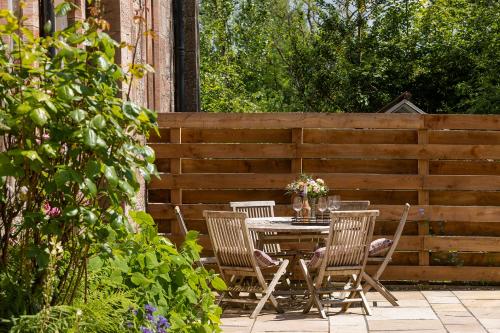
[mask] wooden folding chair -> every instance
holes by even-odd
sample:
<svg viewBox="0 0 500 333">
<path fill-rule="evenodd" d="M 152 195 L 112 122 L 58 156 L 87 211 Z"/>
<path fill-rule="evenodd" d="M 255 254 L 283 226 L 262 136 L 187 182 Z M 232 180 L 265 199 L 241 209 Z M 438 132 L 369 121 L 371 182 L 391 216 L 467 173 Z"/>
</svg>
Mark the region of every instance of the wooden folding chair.
<svg viewBox="0 0 500 333">
<path fill-rule="evenodd" d="M 393 238 L 393 242 L 385 256 L 379 257 L 373 257 L 369 256 L 367 260 L 369 264 L 370 263 L 376 263 L 380 264 L 376 272 L 371 276 L 364 271 L 363 278 L 366 282 L 363 286 L 363 290 L 366 294 L 372 287 L 376 290 L 390 302 L 394 306 L 398 306 L 397 298 L 384 287 L 379 280 L 385 269 L 392 259 L 392 256 L 395 251 L 397 247 L 405 225 L 409 212 L 410 208 L 410 204 L 406 203 L 404 207 L 402 215 L 399 223 L 396 230 Z"/>
<path fill-rule="evenodd" d="M 324 251 L 318 268 L 311 267 L 311 261 L 300 260 L 300 266 L 308 287 L 310 295 L 310 299 L 303 312 L 308 313 L 313 305 L 317 307 L 322 317 L 327 318 L 323 305 L 330 304 L 343 304 L 342 312 L 347 309 L 346 305 L 355 302 L 361 302 L 366 313 L 371 316 L 371 311 L 361 286 L 361 282 L 367 259 L 370 242 L 373 232 L 375 220 L 379 213 L 379 210 L 366 210 L 362 211 L 336 211 L 330 213 L 331 219 L 329 233 Z M 338 289 L 329 280 L 331 278 L 345 278 L 347 284 L 352 284 L 347 288 Z M 349 292 L 348 296 L 344 298 L 336 298 L 331 295 L 336 292 L 344 293 Z"/>
<path fill-rule="evenodd" d="M 179 225 L 179 229 L 184 239 L 185 239 L 188 232 L 184 219 L 179 207 L 175 205 L 174 209 L 177 221 Z M 200 257 L 200 258 L 199 262 L 196 262 L 197 265 L 202 267 L 205 265 L 215 265 L 216 261 L 215 257 Z"/>
<path fill-rule="evenodd" d="M 275 201 L 246 201 L 244 202 L 230 202 L 230 206 L 234 212 L 246 212 L 249 218 L 257 218 L 274 217 L 274 211 Z M 272 236 L 276 233 L 266 233 L 262 234 L 260 238 L 258 234 L 250 231 L 250 234 L 255 246 L 259 248 L 260 246 L 267 253 L 272 254 L 276 254 L 281 252 L 280 245 L 277 243 L 270 243 L 266 241 L 270 238 L 265 236 Z"/>
<path fill-rule="evenodd" d="M 270 267 L 262 269 L 258 266 L 254 253 L 254 248 L 246 223 L 247 214 L 238 212 L 204 211 L 203 214 L 206 220 L 209 234 L 221 276 L 227 283 L 229 289 L 220 295 L 218 302 L 252 303 L 257 305 L 249 318 L 255 318 L 268 300 L 279 314 L 283 312 L 272 294 L 281 277 L 284 273 L 288 264 L 288 260 L 276 262 Z M 267 283 L 262 270 L 275 272 L 269 284 Z M 242 292 L 252 294 L 261 293 L 262 297 L 258 299 L 243 297 Z M 244 279 L 249 276 L 252 279 Z"/>
</svg>

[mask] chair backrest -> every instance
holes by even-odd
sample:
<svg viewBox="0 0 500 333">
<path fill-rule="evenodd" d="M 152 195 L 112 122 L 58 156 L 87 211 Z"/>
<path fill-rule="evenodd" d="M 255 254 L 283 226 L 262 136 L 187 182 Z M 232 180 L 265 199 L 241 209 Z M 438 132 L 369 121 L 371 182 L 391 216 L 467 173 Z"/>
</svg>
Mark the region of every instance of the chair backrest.
<svg viewBox="0 0 500 333">
<path fill-rule="evenodd" d="M 236 212 L 246 212 L 249 218 L 270 217 L 274 217 L 274 211 L 275 201 L 247 201 L 245 202 L 230 202 L 230 207 Z"/>
<path fill-rule="evenodd" d="M 348 266 L 352 268 L 364 268 L 368 254 L 369 246 L 373 233 L 376 218 L 379 214 L 379 210 L 366 210 L 362 211 L 335 211 L 330 213 L 331 219 L 328 239 L 327 240 L 325 255 L 322 262 L 322 270 L 325 267 L 339 267 Z"/>
<path fill-rule="evenodd" d="M 203 214 L 206 220 L 209 234 L 214 252 L 220 267 L 226 266 L 235 267 L 256 267 L 256 262 L 253 254 L 254 249 L 245 220 L 247 217 L 247 213 L 222 211 L 204 211 Z"/>
<path fill-rule="evenodd" d="M 370 201 L 366 200 L 363 200 L 359 201 L 340 201 L 340 206 L 339 211 L 346 211 L 363 210 L 367 210 L 370 204 Z"/>
<path fill-rule="evenodd" d="M 174 209 L 177 221 L 179 225 L 179 229 L 181 233 L 184 238 L 186 237 L 188 231 L 182 214 L 179 207 L 175 205 Z"/>
<path fill-rule="evenodd" d="M 377 280 L 379 278 L 391 260 L 392 256 L 395 251 L 397 247 L 405 225 L 411 206 L 407 202 L 404 207 L 403 212 L 393 238 L 393 242 L 387 253 L 383 262 L 382 262 L 374 276 Z"/>
</svg>

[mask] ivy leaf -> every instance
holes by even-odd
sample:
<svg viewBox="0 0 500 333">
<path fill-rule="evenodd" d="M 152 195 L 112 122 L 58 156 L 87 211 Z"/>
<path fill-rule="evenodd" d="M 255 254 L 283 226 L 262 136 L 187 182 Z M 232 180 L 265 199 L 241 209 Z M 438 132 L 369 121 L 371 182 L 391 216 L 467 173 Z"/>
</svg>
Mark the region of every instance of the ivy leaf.
<svg viewBox="0 0 500 333">
<path fill-rule="evenodd" d="M 224 280 L 217 276 L 216 276 L 211 282 L 212 287 L 217 290 L 222 291 L 227 289 L 227 285 L 225 284 Z"/>
</svg>

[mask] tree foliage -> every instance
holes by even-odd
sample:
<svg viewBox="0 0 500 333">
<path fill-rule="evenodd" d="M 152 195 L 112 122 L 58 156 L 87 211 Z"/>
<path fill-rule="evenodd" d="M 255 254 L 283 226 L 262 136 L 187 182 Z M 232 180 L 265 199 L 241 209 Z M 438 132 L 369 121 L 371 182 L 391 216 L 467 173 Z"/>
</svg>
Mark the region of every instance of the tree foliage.
<svg viewBox="0 0 500 333">
<path fill-rule="evenodd" d="M 325 112 L 374 112 L 405 91 L 410 91 L 416 104 L 428 113 L 498 113 L 500 93 L 498 73 L 500 55 L 500 3 L 493 0 L 383 0 L 202 0 L 201 5 L 201 66 L 202 108 L 207 111 L 220 112 L 310 111 Z"/>
</svg>

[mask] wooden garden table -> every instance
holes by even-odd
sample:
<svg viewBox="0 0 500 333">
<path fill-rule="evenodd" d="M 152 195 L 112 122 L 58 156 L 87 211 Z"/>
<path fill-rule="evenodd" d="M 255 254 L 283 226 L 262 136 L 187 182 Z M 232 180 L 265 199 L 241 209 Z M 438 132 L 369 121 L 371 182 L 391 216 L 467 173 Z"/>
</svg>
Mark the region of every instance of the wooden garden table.
<svg viewBox="0 0 500 333">
<path fill-rule="evenodd" d="M 329 230 L 329 225 L 292 225 L 292 217 L 266 217 L 264 218 L 250 218 L 246 219 L 249 230 L 261 233 L 265 232 L 282 233 L 296 234 L 305 233 L 315 233 L 320 234 Z"/>
</svg>

